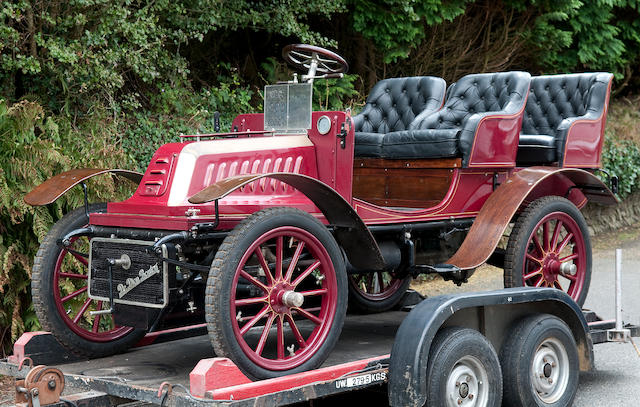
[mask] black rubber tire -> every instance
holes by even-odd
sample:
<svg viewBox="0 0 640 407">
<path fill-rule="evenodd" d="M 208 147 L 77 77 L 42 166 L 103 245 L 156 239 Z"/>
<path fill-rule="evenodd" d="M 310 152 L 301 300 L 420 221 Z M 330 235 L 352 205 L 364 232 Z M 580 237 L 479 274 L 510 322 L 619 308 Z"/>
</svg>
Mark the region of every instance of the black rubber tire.
<svg viewBox="0 0 640 407">
<path fill-rule="evenodd" d="M 412 276 L 408 274 L 402 281 L 400 285 L 392 295 L 386 298 L 380 300 L 376 300 L 364 297 L 359 289 L 353 287 L 352 281 L 349 281 L 349 309 L 358 313 L 364 314 L 368 314 L 384 312 L 393 309 L 403 298 L 412 280 Z"/>
<path fill-rule="evenodd" d="M 93 358 L 106 356 L 122 352 L 134 345 L 146 334 L 145 330 L 135 329 L 124 336 L 110 342 L 96 342 L 80 337 L 69 328 L 62 318 L 57 309 L 53 295 L 53 279 L 56 261 L 62 249 L 57 245 L 57 241 L 72 230 L 80 228 L 87 224 L 84 206 L 69 212 L 54 225 L 43 239 L 35 258 L 32 272 L 31 283 L 33 306 L 43 330 L 51 332 L 61 345 L 74 354 L 83 357 Z M 101 212 L 106 212 L 106 203 L 90 204 L 89 209 L 90 213 Z"/>
<path fill-rule="evenodd" d="M 579 378 L 579 363 L 577 346 L 570 328 L 561 320 L 554 316 L 546 314 L 536 314 L 522 319 L 514 324 L 504 342 L 500 352 L 500 359 L 504 380 L 504 392 L 503 397 L 505 406 L 538 406 L 553 407 L 570 406 L 576 394 Z M 569 375 L 565 391 L 557 401 L 548 403 L 541 399 L 534 387 L 531 371 L 535 353 L 545 341 L 550 338 L 556 338 L 565 349 L 568 357 L 566 369 Z"/>
<path fill-rule="evenodd" d="M 440 330 L 436 335 L 431 345 L 427 370 L 427 406 L 439 407 L 447 405 L 447 383 L 449 376 L 462 358 L 472 356 L 485 370 L 487 375 L 486 379 L 487 392 L 484 407 L 501 407 L 502 399 L 503 383 L 501 369 L 498 357 L 492 344 L 481 334 L 477 331 L 472 329 L 459 327 L 449 327 Z M 476 398 L 477 402 L 481 401 Z"/>
<path fill-rule="evenodd" d="M 584 240 L 586 256 L 586 272 L 580 295 L 574 299 L 579 306 L 583 305 L 587 296 L 591 278 L 592 254 L 590 237 L 587 223 L 579 209 L 568 200 L 558 196 L 548 196 L 537 199 L 527 206 L 516 220 L 512 231 L 509 237 L 505 255 L 504 270 L 504 288 L 524 286 L 522 271 L 529 238 L 535 226 L 548 214 L 554 212 L 563 212 L 570 216 L 577 224 Z"/>
<path fill-rule="evenodd" d="M 307 213 L 296 208 L 276 207 L 262 210 L 250 215 L 237 225 L 226 237 L 216 253 L 207 282 L 205 301 L 205 313 L 208 331 L 216 355 L 229 358 L 249 377 L 255 379 L 263 379 L 287 375 L 317 368 L 324 362 L 338 341 L 344 322 L 346 312 L 348 291 L 346 270 L 341 251 L 333 236 L 323 224 Z M 268 231 L 281 226 L 294 226 L 310 232 L 317 238 L 327 251 L 335 269 L 337 284 L 337 302 L 334 320 L 324 343 L 309 360 L 292 369 L 276 371 L 266 369 L 255 364 L 245 355 L 234 334 L 230 318 L 231 289 L 237 265 L 248 248 L 261 236 Z"/>
</svg>

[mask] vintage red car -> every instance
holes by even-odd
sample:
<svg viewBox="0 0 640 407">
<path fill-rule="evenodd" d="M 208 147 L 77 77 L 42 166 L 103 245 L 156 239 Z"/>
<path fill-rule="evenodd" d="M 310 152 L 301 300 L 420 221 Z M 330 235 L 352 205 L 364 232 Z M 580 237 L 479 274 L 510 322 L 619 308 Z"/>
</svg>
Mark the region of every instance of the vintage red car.
<svg viewBox="0 0 640 407">
<path fill-rule="evenodd" d="M 334 52 L 305 44 L 285 47 L 284 59 L 307 72 L 299 79 L 265 87 L 265 113 L 237 115 L 228 133 L 183 136 L 181 141 L 159 147 L 144 174 L 118 169 L 76 169 L 51 178 L 24 197 L 31 205 L 46 205 L 86 179 L 105 172 L 124 176 L 139 184 L 133 196 L 122 202 L 86 205 L 62 217 L 45 238 L 34 262 L 32 288 L 34 305 L 42 326 L 73 352 L 92 358 L 126 350 L 167 317 L 182 319 L 203 313 L 216 355 L 229 357 L 251 378 L 265 378 L 311 369 L 323 362 L 339 338 L 348 304 L 359 313 L 389 310 L 400 301 L 413 275 L 435 272 L 460 285 L 485 261 L 504 268 L 504 286 L 550 286 L 564 290 L 582 305 L 590 283 L 591 249 L 587 225 L 579 210 L 589 200 L 604 204 L 616 204 L 614 193 L 593 174 L 599 167 L 612 75 L 604 72 L 532 77 L 523 71 L 466 75 L 450 86 L 436 76 L 386 79 L 374 86 L 362 112 L 352 118 L 349 111 L 311 112 L 312 80 L 337 76 L 347 71 L 347 63 Z M 506 246 L 499 241 L 511 229 Z"/>
</svg>

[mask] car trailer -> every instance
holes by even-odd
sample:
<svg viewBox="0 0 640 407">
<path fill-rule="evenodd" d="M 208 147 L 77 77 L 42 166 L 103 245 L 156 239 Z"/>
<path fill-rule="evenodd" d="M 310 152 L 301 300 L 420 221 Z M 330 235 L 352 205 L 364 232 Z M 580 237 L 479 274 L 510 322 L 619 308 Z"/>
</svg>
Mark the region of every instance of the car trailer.
<svg viewBox="0 0 640 407">
<path fill-rule="evenodd" d="M 390 406 L 453 405 L 499 405 L 503 386 L 510 405 L 530 405 L 533 397 L 569 406 L 577 389 L 579 371 L 593 370 L 593 344 L 614 341 L 629 341 L 631 336 L 640 336 L 640 327 L 622 324 L 621 319 L 603 321 L 592 311 L 584 311 L 564 292 L 550 288 L 512 288 L 495 291 L 436 296 L 399 310 L 373 315 L 351 315 L 347 319 L 341 341 L 323 367 L 311 371 L 252 382 L 228 358 L 198 358 L 211 352 L 208 339 L 199 325 L 152 334 L 138 347 L 126 353 L 89 361 L 79 360 L 64 350 L 50 334 L 42 332 L 26 333 L 15 343 L 13 355 L 0 362 L 0 374 L 16 377 L 16 405 L 33 406 L 130 406 L 150 405 L 173 406 L 224 406 L 289 405 L 368 388 L 386 389 Z M 618 277 L 616 300 L 618 311 L 620 302 L 620 282 Z M 61 396 L 65 387 L 73 389 L 73 394 Z"/>
</svg>

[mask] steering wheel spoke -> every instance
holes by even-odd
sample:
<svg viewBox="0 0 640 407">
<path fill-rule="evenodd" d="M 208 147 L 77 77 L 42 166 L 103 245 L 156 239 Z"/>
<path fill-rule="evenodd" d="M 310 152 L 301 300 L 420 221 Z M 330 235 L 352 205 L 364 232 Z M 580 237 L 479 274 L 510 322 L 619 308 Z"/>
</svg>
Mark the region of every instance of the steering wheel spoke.
<svg viewBox="0 0 640 407">
<path fill-rule="evenodd" d="M 314 61 L 316 62 L 315 72 L 311 73 L 327 74 L 344 73 L 348 72 L 348 63 L 340 56 L 333 52 L 323 48 L 306 44 L 293 44 L 286 46 L 283 50 L 283 57 L 288 63 L 300 69 L 305 69 L 310 71 Z"/>
</svg>

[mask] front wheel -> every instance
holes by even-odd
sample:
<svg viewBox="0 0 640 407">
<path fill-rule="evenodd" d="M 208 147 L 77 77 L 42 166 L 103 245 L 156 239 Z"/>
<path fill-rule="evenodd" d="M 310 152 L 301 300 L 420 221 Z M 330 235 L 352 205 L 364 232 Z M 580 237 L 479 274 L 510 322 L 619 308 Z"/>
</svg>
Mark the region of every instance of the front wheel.
<svg viewBox="0 0 640 407">
<path fill-rule="evenodd" d="M 100 357 L 121 352 L 133 345 L 144 336 L 145 331 L 124 326 L 116 326 L 111 315 L 91 315 L 90 311 L 108 309 L 110 304 L 104 302 L 90 299 L 87 294 L 89 240 L 85 237 L 74 238 L 69 247 L 63 249 L 56 242 L 71 231 L 86 226 L 87 222 L 84 208 L 79 208 L 66 215 L 55 224 L 44 238 L 34 260 L 31 285 L 34 309 L 43 329 L 51 332 L 60 343 L 74 354 L 85 357 Z M 90 212 L 106 212 L 106 204 L 94 204 L 89 207 Z"/>
<path fill-rule="evenodd" d="M 504 380 L 504 400 L 507 405 L 562 407 L 571 405 L 577 391 L 579 366 L 577 347 L 570 329 L 563 321 L 554 316 L 544 314 L 527 317 L 516 323 L 502 347 L 500 357 Z"/>
<path fill-rule="evenodd" d="M 554 196 L 539 198 L 531 203 L 517 219 L 507 245 L 504 272 L 504 286 L 509 287 L 531 286 L 536 287 L 554 287 L 564 291 L 581 307 L 584 303 L 589 289 L 591 274 L 591 246 L 587 223 L 577 207 L 565 198 Z"/>
<path fill-rule="evenodd" d="M 229 357 L 247 375 L 256 379 L 270 378 L 317 368 L 326 358 L 338 339 L 343 325 L 347 302 L 347 281 L 345 267 L 340 249 L 328 229 L 309 214 L 293 208 L 270 208 L 252 214 L 234 228 L 221 245 L 213 262 L 208 280 L 205 302 L 206 320 L 212 344 L 217 355 Z"/>
</svg>

